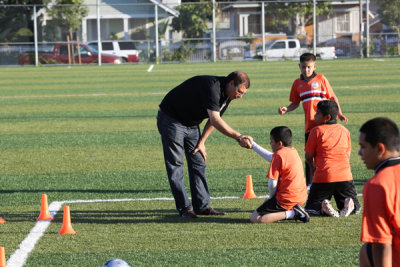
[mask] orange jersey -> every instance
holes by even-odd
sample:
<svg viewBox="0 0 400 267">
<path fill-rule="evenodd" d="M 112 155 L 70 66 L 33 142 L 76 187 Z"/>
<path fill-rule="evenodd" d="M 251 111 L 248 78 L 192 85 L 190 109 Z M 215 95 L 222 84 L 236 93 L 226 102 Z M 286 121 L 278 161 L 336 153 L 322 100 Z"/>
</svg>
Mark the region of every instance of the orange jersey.
<svg viewBox="0 0 400 267">
<path fill-rule="evenodd" d="M 326 78 L 321 74 L 316 74 L 310 81 L 306 81 L 301 78 L 296 79 L 293 84 L 291 90 L 289 101 L 296 104 L 302 103 L 303 108 L 305 116 L 305 133 L 310 132 L 312 128 L 316 126 L 314 118 L 316 113 L 317 107 L 318 102 L 322 100 L 334 100 L 335 95 L 333 91 L 331 86 Z"/>
<path fill-rule="evenodd" d="M 278 180 L 276 192 L 276 197 L 277 201 L 282 208 L 289 210 L 293 208 L 297 204 L 303 205 L 307 198 L 307 191 L 302 162 L 296 149 L 292 147 L 283 147 L 274 153 L 268 173 L 267 177 L 274 180 Z"/>
<path fill-rule="evenodd" d="M 334 123 L 336 124 L 324 124 L 314 127 L 311 131 L 305 147 L 305 151 L 314 155 L 314 160 L 316 167 L 313 180 L 314 183 L 326 183 L 348 181 L 353 179 L 350 166 L 349 153 L 351 150 L 351 140 L 350 133 L 344 126 Z"/>
<path fill-rule="evenodd" d="M 386 166 L 382 166 L 372 178 L 364 185 L 363 192 L 364 205 L 362 221 L 361 242 L 388 244 L 392 245 L 392 266 L 400 266 L 400 158 L 395 158 L 385 162 Z"/>
</svg>

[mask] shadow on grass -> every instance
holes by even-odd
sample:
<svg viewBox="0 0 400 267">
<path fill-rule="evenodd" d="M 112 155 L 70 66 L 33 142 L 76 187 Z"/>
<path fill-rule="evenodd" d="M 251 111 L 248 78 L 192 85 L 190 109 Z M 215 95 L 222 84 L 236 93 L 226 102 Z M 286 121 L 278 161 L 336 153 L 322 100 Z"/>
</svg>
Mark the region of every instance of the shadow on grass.
<svg viewBox="0 0 400 267">
<path fill-rule="evenodd" d="M 155 209 L 151 210 L 71 210 L 71 219 L 73 223 L 94 224 L 102 224 L 145 223 L 219 223 L 229 224 L 238 223 L 249 223 L 249 219 L 235 218 L 230 217 L 230 214 L 246 212 L 242 210 L 234 211 L 236 210 L 228 210 L 228 215 L 224 216 L 200 216 L 197 218 L 181 218 L 178 214 L 176 210 L 168 209 Z M 62 223 L 62 214 L 59 212 L 52 222 Z M 248 212 L 248 213 L 250 217 L 250 212 Z"/>
</svg>

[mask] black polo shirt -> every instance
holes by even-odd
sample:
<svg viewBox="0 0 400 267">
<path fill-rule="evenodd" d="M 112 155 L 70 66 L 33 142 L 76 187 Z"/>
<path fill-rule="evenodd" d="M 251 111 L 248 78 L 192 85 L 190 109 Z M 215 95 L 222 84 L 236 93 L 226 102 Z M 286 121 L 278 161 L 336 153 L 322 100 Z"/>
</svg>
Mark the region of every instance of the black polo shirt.
<svg viewBox="0 0 400 267">
<path fill-rule="evenodd" d="M 207 111 L 207 109 L 215 111 L 219 111 L 221 116 L 223 114 L 230 102 L 229 98 L 225 94 L 225 89 L 227 82 L 227 78 L 220 76 L 195 76 L 185 81 L 167 93 L 159 106 L 162 111 L 181 122 L 184 126 L 192 126 L 200 124 L 205 119 L 209 117 Z"/>
</svg>

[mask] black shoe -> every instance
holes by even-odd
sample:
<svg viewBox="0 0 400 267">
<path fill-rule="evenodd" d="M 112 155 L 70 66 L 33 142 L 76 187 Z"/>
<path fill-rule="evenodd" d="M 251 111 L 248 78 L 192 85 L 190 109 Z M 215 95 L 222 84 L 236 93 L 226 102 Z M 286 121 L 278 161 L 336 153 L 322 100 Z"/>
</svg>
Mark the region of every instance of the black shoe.
<svg viewBox="0 0 400 267">
<path fill-rule="evenodd" d="M 190 209 L 185 211 L 180 215 L 182 218 L 198 218 L 198 217 L 194 211 L 193 209 Z"/>
<path fill-rule="evenodd" d="M 199 215 L 226 215 L 227 213 L 223 211 L 217 211 L 210 207 L 205 209 L 199 211 L 199 212 L 196 213 Z"/>
<path fill-rule="evenodd" d="M 306 223 L 310 221 L 310 217 L 308 213 L 305 211 L 301 205 L 297 204 L 297 205 L 293 207 L 293 209 L 295 212 L 295 220 L 299 220 L 303 222 L 304 223 Z"/>
</svg>

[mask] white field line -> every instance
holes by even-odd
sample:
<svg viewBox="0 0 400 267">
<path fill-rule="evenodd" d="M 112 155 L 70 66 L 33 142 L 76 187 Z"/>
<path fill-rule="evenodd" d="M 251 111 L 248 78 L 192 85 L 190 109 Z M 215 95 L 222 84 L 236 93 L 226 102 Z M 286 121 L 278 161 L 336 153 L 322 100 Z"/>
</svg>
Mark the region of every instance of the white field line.
<svg viewBox="0 0 400 267">
<path fill-rule="evenodd" d="M 147 71 L 147 72 L 151 72 L 154 66 L 153 64 L 151 65 L 150 65 Z"/>
<path fill-rule="evenodd" d="M 50 225 L 51 221 L 38 221 L 35 225 L 31 230 L 27 236 L 21 243 L 19 247 L 11 256 L 7 262 L 7 267 L 23 267 L 25 263 L 28 258 L 29 254 L 35 247 L 35 246 Z M 58 201 L 52 202 L 49 206 L 49 211 L 52 217 L 56 215 L 63 205 L 67 204 L 88 203 L 113 202 L 121 202 L 144 201 L 171 201 L 175 199 L 171 198 L 143 198 L 133 199 L 127 198 L 125 199 L 105 199 L 83 200 L 78 200 Z M 211 199 L 219 200 L 224 199 L 241 199 L 241 197 L 233 196 L 228 196 L 224 197 L 211 197 Z M 266 198 L 270 196 L 266 195 L 264 196 L 260 196 L 257 198 Z M 358 196 L 362 196 L 362 194 L 358 194 Z"/>
</svg>

